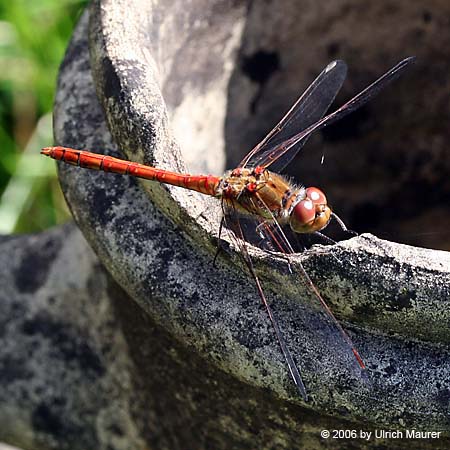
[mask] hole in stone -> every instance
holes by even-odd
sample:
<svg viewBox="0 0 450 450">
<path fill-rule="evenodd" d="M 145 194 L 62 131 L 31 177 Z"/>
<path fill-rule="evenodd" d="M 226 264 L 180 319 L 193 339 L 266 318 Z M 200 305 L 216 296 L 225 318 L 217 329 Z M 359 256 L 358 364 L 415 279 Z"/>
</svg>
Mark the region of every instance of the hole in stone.
<svg viewBox="0 0 450 450">
<path fill-rule="evenodd" d="M 327 53 L 330 58 L 336 58 L 340 51 L 340 44 L 337 42 L 331 42 L 327 47 Z"/>
<path fill-rule="evenodd" d="M 422 19 L 424 23 L 428 23 L 431 22 L 432 18 L 432 14 L 429 11 L 425 10 L 422 14 Z"/>
<path fill-rule="evenodd" d="M 279 58 L 277 53 L 261 50 L 248 57 L 243 57 L 241 66 L 244 73 L 247 76 L 253 81 L 262 84 L 266 82 L 275 71 L 279 70 L 280 66 Z"/>
</svg>

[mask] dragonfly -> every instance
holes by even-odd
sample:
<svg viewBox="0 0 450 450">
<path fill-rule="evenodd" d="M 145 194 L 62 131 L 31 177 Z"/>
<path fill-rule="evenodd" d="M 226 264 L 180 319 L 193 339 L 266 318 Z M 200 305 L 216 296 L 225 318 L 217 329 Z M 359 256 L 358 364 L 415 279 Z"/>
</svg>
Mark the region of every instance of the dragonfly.
<svg viewBox="0 0 450 450">
<path fill-rule="evenodd" d="M 333 218 L 346 231 L 345 223 L 331 210 L 323 191 L 316 187 L 307 187 L 292 182 L 279 173 L 292 161 L 313 133 L 335 122 L 364 105 L 390 83 L 401 75 L 415 61 L 413 56 L 404 59 L 332 113 L 326 114 L 342 86 L 347 74 L 347 65 L 341 60 L 330 62 L 271 131 L 243 159 L 237 167 L 221 176 L 209 175 L 194 175 L 174 172 L 101 154 L 59 146 L 42 148 L 41 153 L 54 159 L 83 168 L 127 175 L 193 190 L 220 199 L 223 212 L 219 236 L 223 225 L 232 230 L 239 251 L 256 285 L 257 292 L 268 315 L 293 382 L 304 401 L 309 400 L 305 385 L 257 274 L 254 268 L 243 228 L 235 217 L 252 218 L 258 222 L 258 233 L 271 242 L 277 251 L 290 256 L 295 252 L 283 229 L 287 226 L 296 234 L 320 234 Z M 302 265 L 296 265 L 301 276 L 355 357 L 362 372 L 367 368 L 350 337 L 336 318 Z"/>
</svg>

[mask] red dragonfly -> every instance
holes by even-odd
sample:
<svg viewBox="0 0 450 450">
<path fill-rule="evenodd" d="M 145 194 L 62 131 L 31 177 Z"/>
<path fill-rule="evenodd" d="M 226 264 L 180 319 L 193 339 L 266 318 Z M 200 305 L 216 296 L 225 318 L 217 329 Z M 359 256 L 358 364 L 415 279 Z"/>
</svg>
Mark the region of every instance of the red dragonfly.
<svg viewBox="0 0 450 450">
<path fill-rule="evenodd" d="M 267 300 L 247 249 L 244 233 L 240 223 L 230 219 L 235 214 L 254 218 L 259 221 L 258 230 L 277 250 L 286 254 L 294 254 L 293 249 L 282 228 L 286 224 L 296 233 L 319 233 L 333 217 L 342 228 L 347 229 L 339 217 L 331 211 L 324 193 L 319 188 L 296 185 L 277 173 L 283 169 L 298 153 L 312 133 L 344 117 L 364 104 L 400 75 L 414 60 L 414 56 L 403 60 L 334 112 L 324 116 L 344 82 L 347 71 L 346 63 L 339 60 L 330 63 L 320 74 L 267 136 L 246 155 L 238 167 L 222 176 L 181 174 L 159 169 L 145 165 L 91 152 L 61 147 L 49 147 L 42 149 L 41 153 L 54 159 L 84 168 L 129 175 L 185 188 L 221 199 L 224 215 L 222 222 L 235 233 L 235 241 L 254 280 L 260 297 L 272 324 L 292 378 L 301 396 L 307 401 L 307 392 L 296 364 L 286 344 L 277 321 Z M 353 353 L 361 369 L 365 369 L 364 363 L 349 336 L 334 316 L 324 300 L 304 269 L 300 266 L 301 275 L 332 321 Z"/>
</svg>

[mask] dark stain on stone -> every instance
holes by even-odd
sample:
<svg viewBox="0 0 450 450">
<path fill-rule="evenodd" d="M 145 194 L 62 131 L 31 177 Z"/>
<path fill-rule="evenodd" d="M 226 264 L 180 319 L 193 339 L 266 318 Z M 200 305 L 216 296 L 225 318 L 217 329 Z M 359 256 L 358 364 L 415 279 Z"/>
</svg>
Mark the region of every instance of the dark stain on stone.
<svg viewBox="0 0 450 450">
<path fill-rule="evenodd" d="M 173 254 L 170 249 L 165 250 L 160 250 L 158 254 L 158 258 L 160 261 L 155 267 L 153 276 L 158 280 L 164 280 L 168 278 L 169 264 L 165 263 L 168 262 L 173 258 Z"/>
<path fill-rule="evenodd" d="M 97 304 L 100 302 L 103 295 L 103 288 L 104 290 L 103 280 L 104 278 L 99 273 L 103 274 L 104 270 L 100 264 L 97 264 L 90 274 L 86 284 L 86 289 L 92 304 Z"/>
<path fill-rule="evenodd" d="M 14 272 L 15 285 L 20 293 L 32 293 L 36 291 L 46 282 L 49 271 L 53 263 L 61 248 L 61 241 L 53 236 L 47 240 L 40 240 L 35 244 L 30 246 L 29 250 L 23 258 L 19 266 Z"/>
<path fill-rule="evenodd" d="M 436 399 L 437 403 L 441 405 L 446 409 L 448 410 L 450 403 L 450 390 L 448 389 L 441 389 L 437 394 Z"/>
<path fill-rule="evenodd" d="M 377 309 L 372 306 L 367 304 L 362 304 L 360 305 L 355 305 L 353 309 L 353 315 L 355 318 L 362 317 L 368 318 L 371 317 L 376 317 L 377 313 Z"/>
<path fill-rule="evenodd" d="M 148 72 L 142 69 L 142 61 L 136 60 L 128 59 L 126 63 L 131 69 L 129 69 L 126 75 L 121 75 L 126 77 L 127 83 L 127 89 L 130 91 L 137 91 L 142 90 L 144 85 L 145 85 L 147 76 L 148 76 Z M 123 96 L 124 93 L 122 89 L 121 95 Z M 148 123 L 145 124 L 148 125 Z"/>
<path fill-rule="evenodd" d="M 346 417 L 347 417 L 352 413 L 345 407 L 340 407 L 342 408 L 338 408 L 336 412 L 339 416 Z M 344 392 L 350 390 L 348 389 L 343 389 Z"/>
<path fill-rule="evenodd" d="M 92 196 L 91 202 L 92 208 L 95 212 L 95 217 L 98 222 L 102 225 L 106 225 L 111 223 L 114 218 L 113 209 L 114 196 L 109 195 L 108 191 L 104 189 L 95 189 Z M 110 176 L 114 176 L 116 175 L 107 174 Z"/>
<path fill-rule="evenodd" d="M 26 366 L 25 360 L 21 357 L 15 356 L 11 354 L 6 354 L 0 361 L 0 385 L 5 386 L 13 382 L 18 380 L 29 379 L 32 377 L 32 373 L 30 371 Z"/>
<path fill-rule="evenodd" d="M 384 372 L 387 374 L 385 375 L 391 376 L 398 372 L 397 371 L 396 367 L 392 365 L 387 365 L 389 366 L 385 367 Z"/>
<path fill-rule="evenodd" d="M 412 301 L 415 297 L 415 293 L 413 293 L 409 291 L 405 291 L 398 294 L 395 298 L 394 302 L 390 304 L 386 305 L 386 310 L 389 311 L 401 311 L 405 309 L 408 309 L 412 307 Z"/>
<path fill-rule="evenodd" d="M 34 429 L 42 432 L 49 433 L 56 436 L 61 436 L 65 435 L 66 430 L 65 430 L 59 414 L 57 414 L 56 410 L 53 410 L 46 404 L 42 402 L 33 410 L 31 419 Z"/>
<path fill-rule="evenodd" d="M 112 97 L 117 98 L 115 99 L 120 100 L 122 92 L 120 81 L 118 76 L 110 59 L 105 57 L 102 61 L 102 65 L 104 81 L 104 88 L 103 95 L 108 99 Z"/>
<path fill-rule="evenodd" d="M 115 231 L 123 236 L 122 241 L 123 247 L 132 250 L 136 255 L 140 256 L 144 253 L 144 248 L 141 242 L 151 241 L 154 238 L 145 225 L 136 220 L 136 217 L 131 215 L 126 215 L 115 218 L 114 223 L 114 227 Z"/>
<path fill-rule="evenodd" d="M 75 329 L 72 325 L 61 322 L 57 322 L 51 317 L 45 314 L 38 314 L 34 318 L 24 321 L 22 328 L 24 334 L 32 336 L 39 335 L 44 337 L 50 340 L 52 344 L 52 350 L 58 352 L 61 357 L 68 362 L 73 362 L 77 363 L 85 374 L 90 374 L 94 376 L 102 376 L 105 372 L 105 368 L 99 356 L 84 339 L 81 332 Z"/>
<path fill-rule="evenodd" d="M 266 83 L 273 73 L 280 69 L 279 55 L 275 52 L 269 52 L 264 50 L 260 50 L 249 56 L 243 57 L 241 65 L 244 74 L 253 81 L 260 84 Z"/>
<path fill-rule="evenodd" d="M 111 433 L 117 436 L 121 437 L 125 435 L 124 431 L 120 425 L 121 424 L 113 423 L 115 424 L 111 424 L 108 428 Z"/>
<path fill-rule="evenodd" d="M 87 43 L 87 39 L 78 41 L 73 39 L 70 44 L 70 48 L 65 57 L 60 67 L 60 74 L 68 70 L 68 66 L 70 66 L 75 63 L 75 64 L 79 64 L 79 62 L 85 60 L 85 56 L 86 52 L 85 50 Z"/>
<path fill-rule="evenodd" d="M 20 299 L 12 299 L 12 302 L 10 303 L 0 295 L 0 303 L 2 306 L 0 317 L 0 338 L 3 338 L 9 330 L 7 328 L 8 324 L 11 324 L 18 321 L 22 320 L 28 309 L 25 307 L 25 303 L 21 303 Z"/>
<path fill-rule="evenodd" d="M 73 448 L 74 443 L 76 442 L 76 448 L 98 448 L 98 444 L 95 433 L 89 423 L 94 418 L 84 415 L 82 416 L 84 421 L 82 426 L 73 421 L 66 408 L 61 402 L 60 398 L 48 399 L 39 403 L 31 414 L 31 423 L 34 431 L 48 436 L 49 435 L 58 440 L 60 445 L 58 448 L 65 449 Z"/>
</svg>

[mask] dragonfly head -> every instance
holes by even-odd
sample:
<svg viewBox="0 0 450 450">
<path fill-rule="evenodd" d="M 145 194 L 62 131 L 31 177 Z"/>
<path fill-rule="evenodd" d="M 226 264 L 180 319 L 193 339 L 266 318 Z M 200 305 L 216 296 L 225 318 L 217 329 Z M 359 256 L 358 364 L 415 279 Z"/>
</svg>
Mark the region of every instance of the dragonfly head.
<svg viewBox="0 0 450 450">
<path fill-rule="evenodd" d="M 326 227 L 330 220 L 331 216 L 331 208 L 327 205 L 327 201 L 325 195 L 320 189 L 313 187 L 306 188 L 306 197 L 296 204 L 291 213 L 290 218 L 290 225 L 293 231 L 300 233 L 312 233 L 316 231 L 319 231 Z"/>
</svg>

